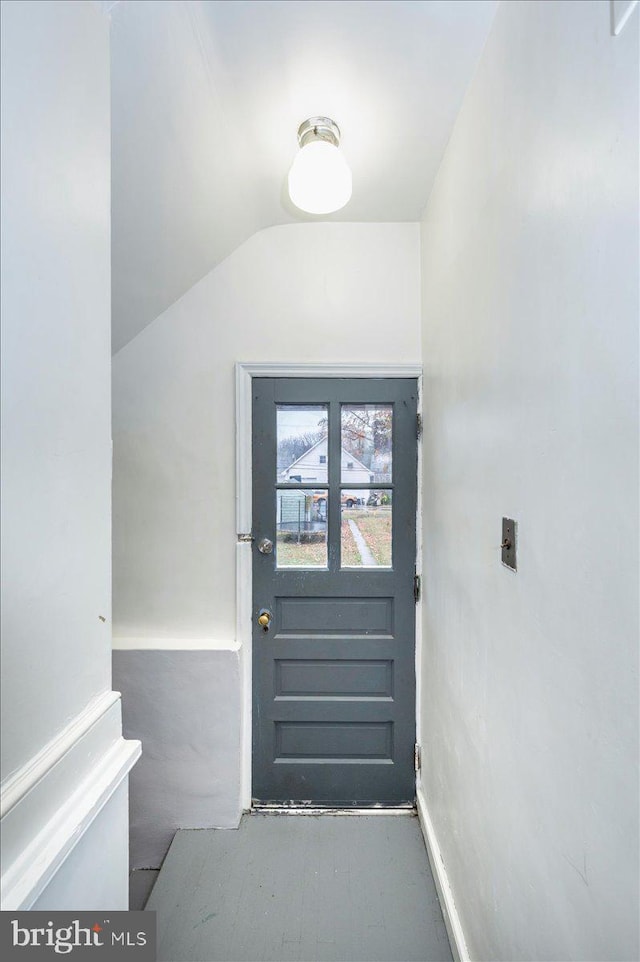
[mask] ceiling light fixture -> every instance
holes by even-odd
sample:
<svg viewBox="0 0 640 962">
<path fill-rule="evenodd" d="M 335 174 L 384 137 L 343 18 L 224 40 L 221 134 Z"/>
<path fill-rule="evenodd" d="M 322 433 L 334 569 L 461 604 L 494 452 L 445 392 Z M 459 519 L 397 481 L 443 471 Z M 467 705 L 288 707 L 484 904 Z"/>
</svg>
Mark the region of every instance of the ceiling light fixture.
<svg viewBox="0 0 640 962">
<path fill-rule="evenodd" d="M 312 214 L 325 214 L 339 210 L 349 201 L 352 191 L 352 178 L 351 171 L 339 149 L 340 131 L 335 121 L 325 117 L 314 117 L 303 122 L 298 129 L 298 141 L 300 149 L 295 157 L 288 176 L 289 193 L 292 201 L 299 209 Z"/>
</svg>

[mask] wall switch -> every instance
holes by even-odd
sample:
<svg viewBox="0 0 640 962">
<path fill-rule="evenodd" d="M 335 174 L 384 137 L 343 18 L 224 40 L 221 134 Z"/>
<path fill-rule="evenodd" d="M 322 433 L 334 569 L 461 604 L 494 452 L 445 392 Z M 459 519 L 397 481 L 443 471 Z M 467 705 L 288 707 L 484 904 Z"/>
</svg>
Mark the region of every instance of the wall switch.
<svg viewBox="0 0 640 962">
<path fill-rule="evenodd" d="M 517 570 L 516 559 L 516 523 L 513 519 L 502 518 L 502 538 L 501 545 L 502 553 L 501 557 L 502 563 L 513 570 Z"/>
</svg>

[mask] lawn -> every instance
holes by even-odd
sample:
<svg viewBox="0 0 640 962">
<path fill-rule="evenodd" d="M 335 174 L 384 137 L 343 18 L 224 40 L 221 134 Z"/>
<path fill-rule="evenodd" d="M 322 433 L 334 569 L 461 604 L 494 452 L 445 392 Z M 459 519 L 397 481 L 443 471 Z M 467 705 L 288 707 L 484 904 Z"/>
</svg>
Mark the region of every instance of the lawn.
<svg viewBox="0 0 640 962">
<path fill-rule="evenodd" d="M 392 557 L 392 506 L 350 508 L 342 510 L 341 536 L 341 563 L 343 567 L 362 567 L 362 559 L 348 521 L 354 521 L 378 565 L 390 568 Z M 327 567 L 327 550 L 325 541 L 303 542 L 299 544 L 288 534 L 279 533 L 277 540 L 277 563 L 279 567 Z"/>
<path fill-rule="evenodd" d="M 370 551 L 380 566 L 390 567 L 392 559 L 392 510 L 390 505 L 347 510 L 343 511 L 342 519 L 343 539 L 343 564 L 361 564 L 361 559 L 347 521 L 352 520 L 356 523 Z M 346 560 L 344 555 L 345 533 L 345 527 L 349 533 L 349 538 L 357 557 L 357 561 Z"/>
<path fill-rule="evenodd" d="M 327 556 L 326 543 L 322 541 L 298 544 L 294 541 L 284 540 L 283 536 L 278 534 L 276 551 L 277 555 L 277 563 L 279 567 L 287 566 L 296 567 L 325 567 L 327 563 Z"/>
<path fill-rule="evenodd" d="M 341 564 L 343 567 L 348 566 L 359 566 L 363 563 L 359 552 L 352 532 L 345 514 L 351 515 L 357 513 L 353 511 L 343 512 L 341 528 Z"/>
</svg>

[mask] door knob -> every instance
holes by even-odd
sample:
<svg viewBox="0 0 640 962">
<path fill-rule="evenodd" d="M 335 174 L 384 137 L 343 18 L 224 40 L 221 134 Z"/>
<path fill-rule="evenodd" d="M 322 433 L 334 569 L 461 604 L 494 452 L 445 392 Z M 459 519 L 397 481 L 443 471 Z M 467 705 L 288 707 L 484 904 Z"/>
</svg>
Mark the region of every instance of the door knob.
<svg viewBox="0 0 640 962">
<path fill-rule="evenodd" d="M 262 627 L 265 632 L 269 630 L 270 623 L 272 618 L 272 613 L 267 609 L 262 608 L 260 611 L 258 617 L 258 624 Z"/>
</svg>

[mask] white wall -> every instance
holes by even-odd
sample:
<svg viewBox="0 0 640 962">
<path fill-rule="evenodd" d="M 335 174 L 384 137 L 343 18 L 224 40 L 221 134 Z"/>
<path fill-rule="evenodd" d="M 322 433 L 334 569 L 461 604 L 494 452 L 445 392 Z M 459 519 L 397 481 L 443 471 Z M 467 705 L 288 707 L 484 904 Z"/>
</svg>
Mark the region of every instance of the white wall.
<svg viewBox="0 0 640 962">
<path fill-rule="evenodd" d="M 117 354 L 113 361 L 114 502 L 114 634 L 128 640 L 174 638 L 176 648 L 203 637 L 223 646 L 235 640 L 235 395 L 234 364 L 238 361 L 415 361 L 419 356 L 419 229 L 417 224 L 339 224 L 319 223 L 275 227 L 257 233 Z"/>
<path fill-rule="evenodd" d="M 236 637 L 235 366 L 236 361 L 307 362 L 322 361 L 415 362 L 420 350 L 419 228 L 417 224 L 314 224 L 273 227 L 253 236 L 113 358 L 114 482 L 114 647 L 114 662 L 122 687 L 126 731 L 150 749 L 131 784 L 132 867 L 159 866 L 173 828 L 199 824 L 224 827 L 236 824 L 249 789 L 242 781 L 241 737 L 249 738 L 242 716 L 247 663 Z"/>
<path fill-rule="evenodd" d="M 110 585 L 110 413 L 109 36 L 108 21 L 93 2 L 50 1 L 2 3 L 2 618 L 3 850 L 17 859 L 4 867 L 9 876 L 28 848 L 32 889 L 25 890 L 21 880 L 22 905 L 33 898 L 45 872 L 61 859 L 69 838 L 59 825 L 60 851 L 29 850 L 49 820 L 62 814 L 73 791 L 99 764 L 82 750 L 84 735 L 102 725 L 112 733 L 108 746 L 120 749 L 119 721 L 101 697 L 110 687 L 111 590 Z M 60 766 L 71 749 L 75 764 L 65 786 L 59 785 Z M 73 802 L 75 826 L 88 830 L 89 813 Z M 83 889 L 82 871 L 76 872 L 76 889 Z"/>
<path fill-rule="evenodd" d="M 610 35 L 609 3 L 599 2 L 511 2 L 501 4 L 485 52 L 460 114 L 423 220 L 422 247 L 425 388 L 424 573 L 423 789 L 473 960 L 617 960 L 638 959 L 638 85 L 638 10 L 620 37 Z M 500 565 L 501 516 L 515 518 L 519 525 L 517 574 Z"/>
</svg>

